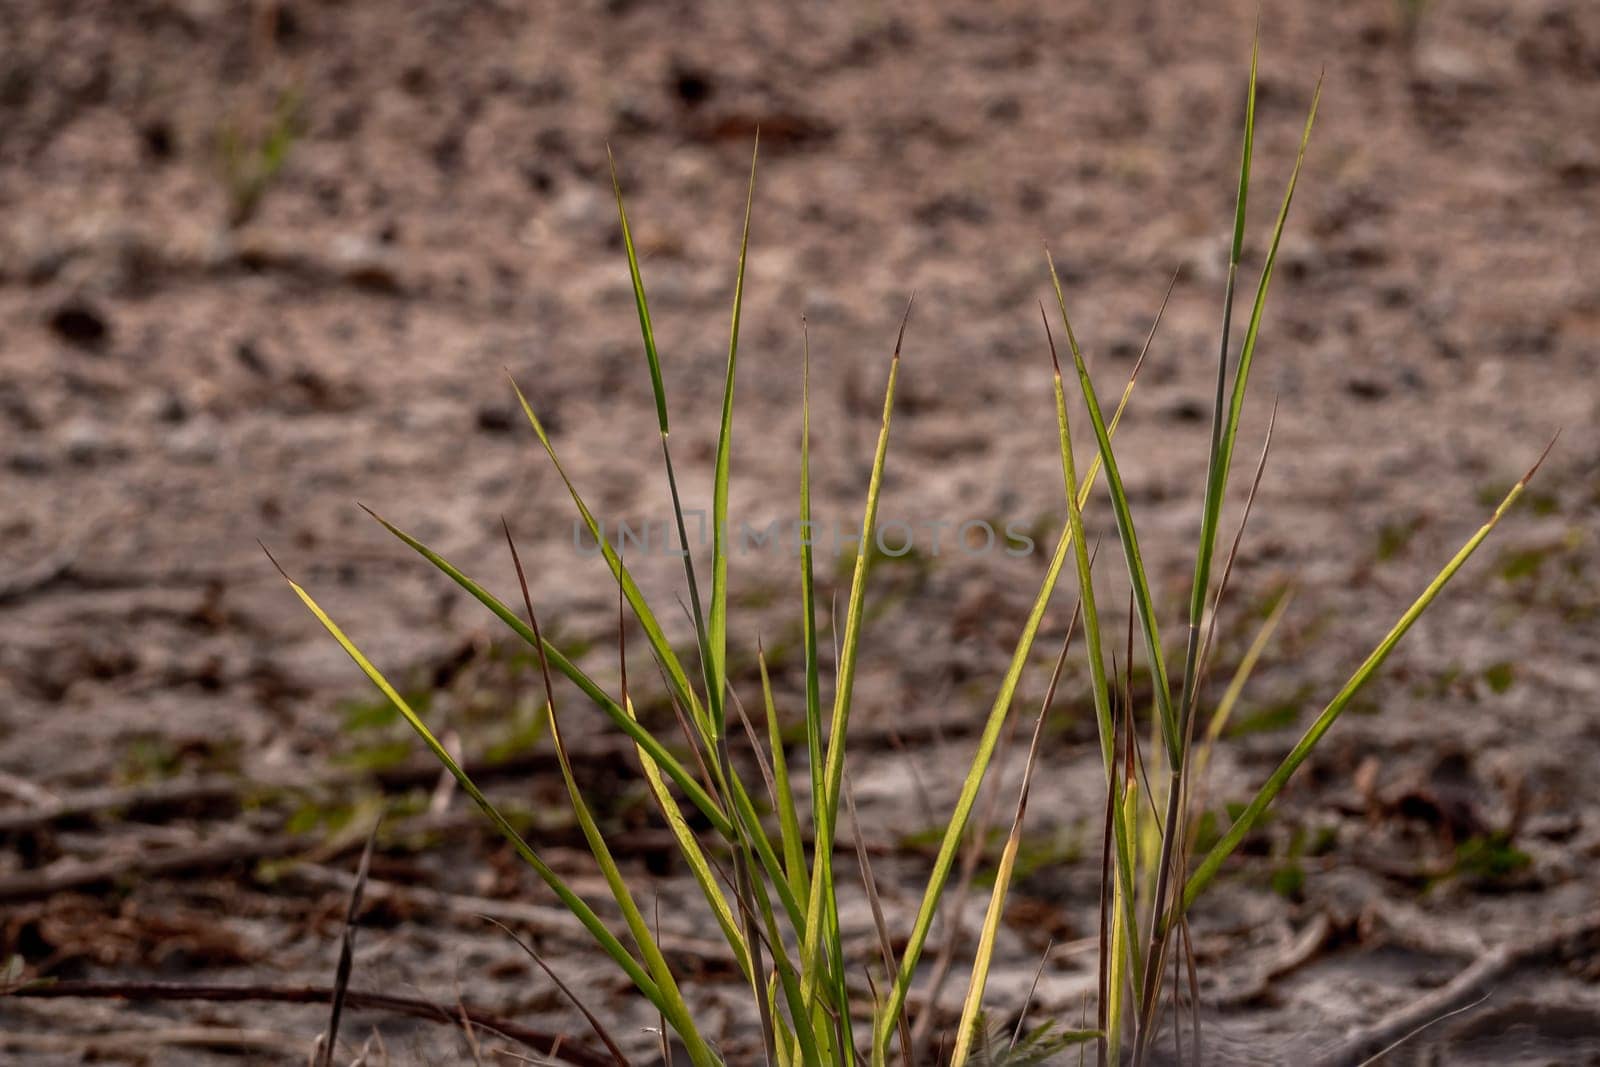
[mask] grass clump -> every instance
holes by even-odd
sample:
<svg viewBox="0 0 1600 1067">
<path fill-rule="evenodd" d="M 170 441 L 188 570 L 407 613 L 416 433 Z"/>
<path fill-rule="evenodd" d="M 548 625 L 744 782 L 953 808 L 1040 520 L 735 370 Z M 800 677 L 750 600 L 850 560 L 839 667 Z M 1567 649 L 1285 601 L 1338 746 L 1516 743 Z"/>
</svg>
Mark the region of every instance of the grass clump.
<svg viewBox="0 0 1600 1067">
<path fill-rule="evenodd" d="M 1202 687 L 1243 522 L 1225 553 L 1219 551 L 1222 513 L 1268 293 L 1320 95 L 1314 96 L 1237 350 L 1233 348 L 1234 296 L 1243 250 L 1255 120 L 1256 60 L 1253 52 L 1222 321 L 1206 480 L 1181 661 L 1169 659 L 1113 437 L 1135 382 L 1108 405 L 1076 337 L 1055 261 L 1044 255 L 1056 307 L 1043 326 L 1052 359 L 1063 495 L 1069 511 L 986 719 L 952 811 L 930 841 L 931 869 L 909 927 L 891 932 L 863 850 L 852 875 L 835 867 L 842 817 L 853 810 L 847 767 L 855 676 L 860 661 L 878 506 L 907 328 L 903 320 L 888 359 L 881 419 L 832 676 L 823 675 L 812 547 L 801 540 L 797 569 L 804 679 L 803 763 L 791 763 L 762 656 L 763 732 L 735 696 L 729 678 L 728 488 L 745 259 L 756 186 L 752 167 L 735 285 L 714 478 L 709 598 L 695 570 L 672 456 L 666 391 L 644 285 L 615 171 L 616 202 L 657 419 L 663 466 L 676 517 L 695 643 L 693 658 L 682 656 L 563 467 L 544 425 L 519 389 L 515 392 L 539 443 L 562 478 L 659 670 L 691 751 L 682 758 L 636 714 L 625 663 L 618 692 L 606 691 L 545 636 L 508 528 L 522 604 L 508 605 L 400 527 L 375 519 L 479 601 L 538 655 L 545 717 L 575 817 L 625 928 L 619 935 L 545 860 L 517 826 L 482 793 L 420 714 L 298 583 L 290 585 L 460 786 L 658 1013 L 695 1067 L 725 1062 L 689 1006 L 641 902 L 616 861 L 571 769 L 551 676 L 560 673 L 633 742 L 651 796 L 752 998 L 767 1064 L 909 1064 L 932 1048 L 932 1008 L 912 1023 L 907 1011 L 912 985 L 925 978 L 933 925 L 953 886 L 970 889 L 976 863 L 957 864 L 971 844 L 995 864 L 958 1030 L 945 1041 L 952 1064 L 1036 1062 L 1070 1044 L 1094 1042 L 1101 1062 L 1145 1062 L 1160 1028 L 1171 973 L 1187 975 L 1193 1004 L 1194 964 L 1186 916 L 1328 730 L 1523 491 L 1525 476 L 1417 597 L 1252 796 L 1219 819 L 1202 800 L 1203 775 L 1249 675 L 1290 600 L 1278 597 L 1219 701 L 1203 708 Z M 1092 1025 L 996 1031 L 985 1013 L 984 989 L 1009 888 L 1031 865 L 1023 826 L 1045 712 L 1053 700 L 1075 629 L 1081 629 L 1104 778 L 1099 994 Z M 981 789 L 1002 747 L 1016 692 L 1061 575 L 1072 570 L 1079 602 L 1044 698 L 1009 827 L 995 861 L 987 813 L 976 812 Z M 1136 665 L 1131 629 L 1117 669 L 1119 637 L 1101 622 L 1083 513 L 1103 475 L 1144 662 Z M 859 878 L 872 907 L 883 968 L 867 1003 L 852 985 L 840 930 L 840 887 Z M 809 359 L 806 355 L 798 463 L 798 520 L 810 523 Z M 1072 447 L 1071 419 L 1088 418 L 1095 452 L 1083 465 Z M 1272 880 L 1281 893 L 1298 893 L 1305 877 L 1296 852 Z M 1499 869 L 1504 858 L 1490 851 L 1463 857 L 1464 865 Z M 1136 668 L 1150 694 L 1148 710 L 1128 698 Z M 1255 465 L 1246 519 L 1268 455 L 1265 444 Z M 809 804 L 796 800 L 796 775 L 809 776 Z M 950 966 L 947 954 L 931 969 L 941 977 Z"/>
</svg>

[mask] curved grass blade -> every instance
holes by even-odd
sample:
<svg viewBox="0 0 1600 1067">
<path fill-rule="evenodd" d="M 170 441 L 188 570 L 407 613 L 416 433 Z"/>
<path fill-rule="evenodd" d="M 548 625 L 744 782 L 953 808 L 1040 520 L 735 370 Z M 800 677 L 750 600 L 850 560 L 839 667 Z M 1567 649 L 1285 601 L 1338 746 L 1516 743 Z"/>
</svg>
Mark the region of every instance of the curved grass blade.
<svg viewBox="0 0 1600 1067">
<path fill-rule="evenodd" d="M 661 1011 L 684 1043 L 691 1059 L 697 1066 L 711 1067 L 719 1062 L 698 1030 L 654 935 L 637 905 L 576 781 L 557 715 L 549 666 L 523 568 L 507 527 L 506 533 L 530 626 L 534 632 L 546 697 L 546 712 L 560 769 L 579 827 L 633 938 L 659 988 L 663 1001 Z"/>
<path fill-rule="evenodd" d="M 711 866 L 666 784 L 661 772 L 641 747 L 638 752 L 642 769 L 656 803 L 674 838 L 679 850 L 713 914 L 714 919 L 734 954 L 736 965 L 747 980 L 754 980 L 749 947 L 734 918 L 730 907 L 713 873 Z M 637 723 L 637 717 L 628 686 L 625 625 L 623 595 L 619 585 L 618 598 L 618 638 L 620 673 L 620 704 L 628 716 Z M 507 524 L 506 534 L 521 583 L 525 583 L 519 558 Z M 541 664 L 547 663 L 541 646 Z"/>
<path fill-rule="evenodd" d="M 753 149 L 735 289 L 718 446 L 716 454 L 713 495 L 713 571 L 708 633 L 710 659 L 708 699 L 714 738 L 723 738 L 726 728 L 725 697 L 727 682 L 726 660 L 728 559 L 728 500 L 734 393 L 745 270 L 759 145 Z"/>
<path fill-rule="evenodd" d="M 638 261 L 624 205 L 615 159 L 608 143 L 607 155 L 638 316 L 650 374 L 660 433 L 665 438 L 669 431 L 667 407 L 659 358 Z"/>
<path fill-rule="evenodd" d="M 709 670 L 708 640 L 704 615 L 673 462 L 670 454 L 668 411 L 661 368 L 639 264 L 627 217 L 615 162 L 608 145 L 607 154 L 625 250 L 651 379 L 653 396 L 657 412 L 663 458 L 684 564 L 685 573 L 703 673 Z"/>
<path fill-rule="evenodd" d="M 758 647 L 758 664 L 768 728 L 768 739 L 772 762 L 774 801 L 778 813 L 782 847 L 792 892 L 798 901 L 809 896 L 808 873 L 798 815 L 789 775 L 787 760 L 764 651 Z"/>
<path fill-rule="evenodd" d="M 374 685 L 388 698 L 438 761 L 482 811 L 522 859 L 530 866 L 593 937 L 603 950 L 624 972 L 647 999 L 660 1010 L 667 1011 L 668 1001 L 653 979 L 582 898 L 576 895 L 559 875 L 543 861 L 515 828 L 481 791 L 407 702 L 308 593 L 279 567 L 280 572 L 295 593 Z"/>
<path fill-rule="evenodd" d="M 1183 905 L 1188 908 L 1215 876 L 1223 863 L 1240 844 L 1281 790 L 1357 693 L 1378 671 L 1400 640 L 1489 535 L 1522 493 L 1556 442 L 1553 438 L 1537 462 L 1511 489 L 1490 517 L 1433 579 L 1317 718 L 1260 789 L 1223 837 L 1204 858 L 1184 889 Z"/>
<path fill-rule="evenodd" d="M 963 1067 L 970 1053 L 973 1035 L 976 1031 L 998 931 L 1022 838 L 1023 826 L 1044 723 L 1054 699 L 1055 692 L 1070 648 L 1071 634 L 1070 629 L 1057 660 L 1036 722 L 1026 760 L 1016 810 L 995 878 L 990 901 L 979 936 L 971 976 L 958 1027 L 957 1043 L 950 1062 L 952 1067 Z"/>
<path fill-rule="evenodd" d="M 597 544 L 615 579 L 621 583 L 626 597 L 655 655 L 662 663 L 675 694 L 689 711 L 691 720 L 706 737 L 712 736 L 705 712 L 691 685 L 679 659 L 667 640 L 656 617 L 633 578 L 581 497 L 557 456 L 546 429 L 513 378 L 511 384 L 526 417 L 568 491 L 580 515 Z"/>
<path fill-rule="evenodd" d="M 808 919 L 820 924 L 806 927 L 815 933 L 803 944 L 804 1000 L 816 1032 L 824 1041 L 831 1032 L 837 1035 L 838 1048 L 830 1050 L 830 1061 L 844 1062 L 854 1052 L 847 991 L 842 965 L 843 955 L 832 878 L 832 856 L 817 849 L 807 889 Z M 805 684 L 805 723 L 812 802 L 812 840 L 821 840 L 821 804 L 827 794 L 821 707 L 810 484 L 810 439 L 809 330 L 804 315 L 801 320 L 803 343 L 799 526 Z M 826 971 L 829 975 L 832 1003 L 833 1028 L 827 1026 L 829 1012 L 816 1001 L 816 982 Z M 813 901 L 820 910 L 819 917 L 811 914 Z"/>
<path fill-rule="evenodd" d="M 1058 274 L 1047 248 L 1047 262 L 1080 385 L 1095 433 L 1124 553 L 1150 668 L 1164 741 L 1173 766 L 1179 763 L 1177 720 L 1174 712 L 1152 596 L 1139 549 L 1127 496 L 1111 445 L 1111 438 L 1083 357 L 1071 327 Z"/>
<path fill-rule="evenodd" d="M 1061 535 L 994 701 L 938 852 L 901 961 L 901 966 L 874 1028 L 874 1063 L 885 1060 L 888 1042 L 895 1031 L 897 1019 L 904 1006 L 937 909 L 953 867 L 986 771 L 993 757 L 1016 688 L 1072 542 L 1070 525 Z M 1133 391 L 1143 360 L 1142 356 L 1134 367 L 1107 432 L 1114 433 Z M 1086 475 L 1079 497 L 1080 508 L 1085 503 L 1101 467 L 1097 458 Z"/>
<path fill-rule="evenodd" d="M 1095 599 L 1091 562 L 1086 542 L 1082 511 L 1087 494 L 1080 495 L 1071 432 L 1059 359 L 1042 302 L 1040 308 L 1052 360 L 1054 398 L 1056 407 L 1061 464 L 1084 621 L 1093 700 L 1107 781 L 1114 782 L 1116 729 L 1111 709 L 1110 692 L 1104 666 L 1102 632 Z M 1129 829 L 1118 804 L 1110 807 L 1112 831 L 1118 846 L 1116 872 L 1121 889 L 1125 923 L 1133 923 L 1133 867 L 1124 861 L 1132 853 L 1128 847 Z"/>
<path fill-rule="evenodd" d="M 1259 21 L 1252 48 L 1235 216 L 1225 289 L 1221 337 L 1203 513 L 1190 601 L 1188 642 L 1184 678 L 1186 711 L 1195 698 L 1198 687 L 1194 678 L 1200 631 L 1222 502 L 1219 464 L 1227 408 L 1226 387 L 1234 297 L 1244 238 L 1250 169 L 1252 160 L 1259 52 Z"/>
<path fill-rule="evenodd" d="M 808 962 L 807 977 L 813 984 L 823 971 L 822 931 L 828 929 L 830 941 L 836 941 L 837 915 L 831 866 L 844 764 L 845 748 L 858 646 L 862 627 L 866 582 L 892 418 L 895 387 L 898 378 L 903 340 L 915 296 L 908 302 L 891 357 L 885 392 L 881 427 L 874 454 L 849 598 L 847 604 L 845 633 L 838 657 L 835 697 L 820 787 L 813 799 L 814 839 L 814 868 L 805 920 L 804 959 Z M 843 956 L 835 954 L 828 969 L 835 972 L 835 996 L 843 995 Z M 837 1006 L 841 1016 L 848 1016 L 848 1004 L 842 1001 Z M 813 751 L 810 758 L 817 762 L 820 753 Z M 814 984 L 806 999 L 812 1000 Z M 809 566 L 805 579 L 810 584 Z"/>
<path fill-rule="evenodd" d="M 707 791 L 659 741 L 636 721 L 594 681 L 554 646 L 538 637 L 512 610 L 430 548 L 362 504 L 363 509 L 386 529 L 474 597 L 531 646 L 541 648 L 553 666 L 572 682 L 620 729 L 629 736 L 678 787 L 725 839 L 734 833 L 731 821 Z"/>
</svg>

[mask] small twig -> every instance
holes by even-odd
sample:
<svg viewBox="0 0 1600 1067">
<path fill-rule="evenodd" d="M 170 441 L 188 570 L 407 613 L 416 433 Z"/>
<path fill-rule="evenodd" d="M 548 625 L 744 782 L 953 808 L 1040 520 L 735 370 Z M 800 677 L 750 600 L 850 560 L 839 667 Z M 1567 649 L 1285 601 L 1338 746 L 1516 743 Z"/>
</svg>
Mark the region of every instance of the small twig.
<svg viewBox="0 0 1600 1067">
<path fill-rule="evenodd" d="M 542 956 L 508 926 L 489 916 L 482 917 L 502 930 L 536 963 L 562 994 L 584 1017 L 597 1037 L 612 1055 L 619 1067 L 629 1067 L 629 1062 L 604 1025 L 560 977 Z"/>
<path fill-rule="evenodd" d="M 324 1006 L 332 999 L 333 989 L 326 986 L 244 986 L 151 982 L 61 981 L 30 985 L 11 991 L 10 996 L 33 999 L 91 998 L 136 1001 L 197 1001 L 215 1003 L 269 1002 Z M 571 1042 L 567 1035 L 529 1027 L 479 1009 L 462 1006 L 458 1012 L 475 1026 L 544 1053 L 548 1057 L 578 1067 L 611 1067 L 611 1058 Z M 461 1022 L 455 1005 L 373 992 L 350 990 L 344 998 L 349 1009 L 385 1012 L 456 1026 Z"/>
<path fill-rule="evenodd" d="M 1037 990 L 1038 984 L 1056 942 L 1052 936 L 1042 954 L 1026 995 L 1019 1011 L 1017 1020 L 1010 1039 L 1008 1050 L 1014 1050 L 1023 1033 L 1027 1014 Z"/>
<path fill-rule="evenodd" d="M 1471 1010 L 1486 1002 L 1492 996 L 1492 992 L 1485 994 L 1478 999 L 1436 1018 L 1432 1019 L 1406 1034 L 1374 1055 L 1361 1063 L 1358 1067 L 1369 1067 L 1378 1062 L 1390 1052 L 1409 1041 L 1425 1030 L 1448 1019 Z"/>
<path fill-rule="evenodd" d="M 1317 1067 L 1352 1067 L 1367 1062 L 1374 1054 L 1408 1038 L 1422 1028 L 1486 997 L 1499 983 L 1521 967 L 1578 952 L 1594 950 L 1593 942 L 1600 937 L 1600 912 L 1541 934 L 1495 947 L 1484 952 L 1446 985 L 1349 1034 L 1313 1061 Z"/>
<path fill-rule="evenodd" d="M 1214 1005 L 1225 1009 L 1241 1007 L 1259 999 L 1267 993 L 1275 980 L 1284 977 L 1308 963 L 1320 953 L 1333 931 L 1333 923 L 1326 913 L 1318 913 L 1299 934 L 1277 948 L 1270 957 L 1253 968 L 1249 976 L 1218 991 L 1209 998 Z"/>
</svg>

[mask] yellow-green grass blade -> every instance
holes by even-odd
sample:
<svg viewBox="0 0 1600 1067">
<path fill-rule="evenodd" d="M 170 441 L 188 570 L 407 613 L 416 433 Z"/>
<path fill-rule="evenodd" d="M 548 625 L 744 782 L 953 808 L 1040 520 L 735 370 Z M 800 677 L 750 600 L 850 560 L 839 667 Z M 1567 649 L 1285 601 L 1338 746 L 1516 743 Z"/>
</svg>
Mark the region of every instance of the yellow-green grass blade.
<svg viewBox="0 0 1600 1067">
<path fill-rule="evenodd" d="M 663 1015 L 684 1043 L 693 1063 L 713 1067 L 720 1062 L 699 1033 L 664 956 L 646 924 L 627 886 L 626 879 L 613 858 L 576 782 L 560 734 L 557 718 L 552 704 L 547 706 L 553 739 L 564 780 L 581 830 L 630 932 L 659 986 L 664 1004 L 660 1005 Z"/>
<path fill-rule="evenodd" d="M 1139 547 L 1125 488 L 1112 449 L 1110 434 L 1085 362 L 1071 327 L 1059 278 L 1052 258 L 1046 249 L 1047 263 L 1079 381 L 1097 441 L 1129 576 L 1152 678 L 1163 738 L 1173 765 L 1178 764 L 1178 731 L 1153 602 Z"/>
<path fill-rule="evenodd" d="M 824 747 L 820 694 L 820 677 L 811 519 L 810 444 L 809 332 L 806 320 L 802 315 L 803 356 L 802 369 L 802 424 L 800 446 L 800 557 L 805 683 L 805 721 L 808 768 L 811 780 L 813 841 L 820 838 L 820 805 L 826 793 Z M 808 911 L 814 899 L 822 909 L 820 927 L 810 926 L 807 931 L 816 931 L 802 947 L 806 1003 L 819 1038 L 823 1043 L 836 1031 L 840 1048 L 829 1050 L 829 1062 L 846 1058 L 853 1042 L 843 970 L 839 962 L 843 958 L 832 879 L 832 854 L 817 850 L 810 878 L 821 881 L 820 887 L 807 882 Z M 834 1005 L 832 1029 L 828 1024 L 828 1013 L 816 998 L 817 981 L 830 971 Z"/>
<path fill-rule="evenodd" d="M 880 429 L 872 465 L 847 610 L 844 639 L 838 655 L 834 705 L 825 755 L 812 751 L 811 760 L 825 759 L 820 792 L 813 796 L 814 842 L 814 868 L 805 922 L 806 936 L 804 955 L 809 964 L 808 979 L 816 980 L 822 969 L 822 931 L 836 928 L 836 907 L 831 869 L 857 651 L 863 622 L 863 608 L 884 467 L 886 461 L 896 384 L 899 373 L 903 340 L 913 302 L 908 302 L 890 361 Z M 836 954 L 831 961 L 838 974 L 836 990 L 843 986 L 842 957 Z M 847 1005 L 839 1004 L 841 1014 L 847 1015 Z"/>
<path fill-rule="evenodd" d="M 651 976 L 611 932 L 604 921 L 541 858 L 504 816 L 481 791 L 424 722 L 380 671 L 376 668 L 305 589 L 285 574 L 285 579 L 295 593 L 368 678 L 400 713 L 434 756 L 519 855 L 539 876 L 610 957 L 654 1006 L 665 1013 L 671 1006 L 669 1000 Z"/>
<path fill-rule="evenodd" d="M 874 1030 L 874 1056 L 884 1053 L 906 999 L 930 931 L 934 915 L 947 884 L 984 777 L 991 762 L 1021 674 L 1071 546 L 1072 534 L 1070 526 L 1063 530 L 988 717 L 946 830 L 902 957 L 901 966 Z M 1134 367 L 1107 432 L 1114 433 L 1130 399 L 1143 358 Z M 1086 501 L 1100 468 L 1098 460 L 1087 472 L 1079 497 L 1080 506 Z"/>
<path fill-rule="evenodd" d="M 608 145 L 607 152 L 621 229 L 651 380 L 658 421 L 664 464 L 680 543 L 702 670 L 707 670 L 708 649 L 705 619 L 678 487 L 668 441 L 668 411 L 660 362 L 641 273 L 614 160 Z"/>
<path fill-rule="evenodd" d="M 860 875 L 868 901 L 878 939 L 886 976 L 895 970 L 893 943 L 888 928 L 862 833 L 862 826 L 854 800 L 853 790 L 847 777 L 842 787 L 850 815 Z M 903 1017 L 899 1026 L 901 1038 L 900 1057 L 903 1067 L 912 1067 L 911 1033 Z"/>
<path fill-rule="evenodd" d="M 575 778 L 557 715 L 547 662 L 543 656 L 541 640 L 539 647 L 546 691 L 546 712 L 561 774 L 576 818 L 587 845 L 662 996 L 661 1013 L 678 1034 L 695 1065 L 711 1067 L 719 1061 L 700 1034 L 663 953 L 636 903 Z M 537 635 L 538 629 L 521 566 L 517 560 L 517 569 L 532 627 Z"/>
<path fill-rule="evenodd" d="M 773 954 L 775 975 L 790 1015 L 791 1028 L 785 1031 L 783 1018 L 774 1011 L 773 1018 L 778 1025 L 778 1038 L 787 1040 L 791 1039 L 798 1044 L 802 1063 L 808 1064 L 825 1062 L 815 1026 L 806 1008 L 800 976 L 793 965 L 777 922 L 765 884 L 757 879 L 755 885 L 755 899 L 766 933 L 766 941 Z"/>
<path fill-rule="evenodd" d="M 719 437 L 715 463 L 713 494 L 713 569 L 708 631 L 710 661 L 708 684 L 708 700 L 714 737 L 722 737 L 726 727 L 724 702 L 727 679 L 726 667 L 728 556 L 728 503 L 734 395 L 745 269 L 756 175 L 758 144 L 753 150 L 735 287 Z"/>
<path fill-rule="evenodd" d="M 774 791 L 785 864 L 788 871 L 791 889 L 797 900 L 809 897 L 808 872 L 805 860 L 803 840 L 788 770 L 787 759 L 764 650 L 758 650 L 758 664 L 768 728 L 768 740 L 771 753 Z"/>
<path fill-rule="evenodd" d="M 1137 750 L 1137 721 L 1131 702 L 1124 690 L 1123 734 L 1125 747 L 1121 779 L 1123 800 L 1120 806 L 1114 806 L 1113 823 L 1117 885 L 1121 892 L 1115 903 L 1119 911 L 1119 917 L 1129 935 L 1124 939 L 1120 950 L 1127 958 L 1129 978 L 1139 975 L 1144 965 L 1144 954 L 1137 936 L 1136 916 L 1138 901 L 1139 877 L 1141 873 L 1137 861 L 1139 809 L 1135 799 L 1138 795 Z"/>
<path fill-rule="evenodd" d="M 806 928 L 806 914 L 799 899 L 795 897 L 790 887 L 782 860 L 763 826 L 742 779 L 732 776 L 729 790 L 739 825 L 764 873 L 771 880 L 779 901 L 797 934 L 803 935 Z"/>
<path fill-rule="evenodd" d="M 1199 637 L 1222 502 L 1219 463 L 1226 410 L 1226 387 L 1234 297 L 1244 238 L 1250 169 L 1252 159 L 1259 51 L 1259 24 L 1252 48 L 1234 226 L 1225 288 L 1220 347 L 1208 462 L 1206 487 L 1190 602 L 1188 644 L 1185 663 L 1183 712 L 1187 717 L 1198 688 L 1195 676 Z"/>
<path fill-rule="evenodd" d="M 1101 631 L 1081 510 L 1086 500 L 1080 501 L 1070 424 L 1059 360 L 1042 303 L 1040 307 L 1053 365 L 1053 384 L 1062 472 L 1083 614 L 1093 702 L 1101 742 L 1103 761 L 1108 779 L 1113 774 L 1115 729 L 1110 705 L 1109 688 L 1105 672 Z"/>
<path fill-rule="evenodd" d="M 802 386 L 802 423 L 800 445 L 800 501 L 799 505 L 801 581 L 804 655 L 806 733 L 814 803 L 823 797 L 823 747 L 820 704 L 820 671 L 816 617 L 813 547 L 811 533 L 810 449 L 809 333 L 805 320 L 802 316 L 803 347 Z"/>
<path fill-rule="evenodd" d="M 1064 531 L 1027 621 L 978 744 L 945 833 L 901 960 L 901 965 L 876 1025 L 874 1041 L 874 1062 L 883 1058 L 906 998 L 963 837 L 985 775 L 992 758 L 1018 682 L 1070 546 L 1070 531 Z"/>
<path fill-rule="evenodd" d="M 660 433 L 665 437 L 668 433 L 668 413 L 658 352 L 636 252 L 627 217 L 615 161 L 608 144 L 607 155 L 638 316 L 650 374 Z"/>
<path fill-rule="evenodd" d="M 1292 592 L 1287 591 L 1280 596 L 1241 659 L 1210 718 L 1199 750 L 1194 757 L 1194 775 L 1203 779 L 1216 744 L 1225 729 L 1249 679 L 1293 599 Z"/>
<path fill-rule="evenodd" d="M 369 509 L 363 507 L 377 522 L 474 597 L 531 646 L 542 649 L 553 666 L 571 681 L 669 777 L 724 838 L 732 838 L 734 825 L 707 791 L 682 764 L 657 738 L 636 721 L 591 678 L 552 644 L 541 638 L 506 605 L 429 547 Z"/>
<path fill-rule="evenodd" d="M 1111 970 L 1108 984 L 1107 1029 L 1108 1061 L 1114 1064 L 1121 1063 L 1121 1040 L 1124 1028 L 1124 1017 L 1128 1006 L 1127 987 L 1140 968 L 1136 958 L 1136 927 L 1132 921 L 1133 905 L 1119 884 L 1113 892 L 1125 898 L 1117 901 L 1113 911 L 1111 943 Z M 1138 819 L 1138 782 L 1131 777 L 1127 780 L 1122 802 L 1122 819 L 1125 824 Z"/>
<path fill-rule="evenodd" d="M 1047 318 L 1041 304 L 1041 313 L 1052 358 L 1054 395 L 1058 424 L 1058 435 L 1065 492 L 1069 514 L 1069 531 L 1072 536 L 1090 669 L 1092 696 L 1101 743 L 1104 769 L 1108 783 L 1116 780 L 1115 747 L 1116 732 L 1103 656 L 1103 637 L 1095 599 L 1091 563 L 1085 538 L 1082 510 L 1087 501 L 1088 484 L 1079 489 L 1069 418 L 1059 360 Z M 1116 872 L 1127 914 L 1123 919 L 1131 923 L 1134 869 L 1130 860 L 1129 831 L 1121 806 L 1111 805 L 1111 815 L 1114 838 L 1117 843 Z"/>
<path fill-rule="evenodd" d="M 652 793 L 684 859 L 707 901 L 720 930 L 734 952 L 736 963 L 747 980 L 752 975 L 747 945 L 724 894 L 705 855 L 665 782 L 664 776 L 641 746 L 639 753 L 641 764 Z M 629 715 L 636 718 L 633 702 L 624 694 L 623 706 Z"/>
<path fill-rule="evenodd" d="M 1295 192 L 1317 113 L 1323 80 L 1319 77 L 1311 102 L 1294 164 L 1274 226 L 1271 242 L 1263 265 L 1234 380 L 1218 466 L 1219 479 L 1218 496 L 1224 492 L 1241 417 L 1250 374 L 1268 294 L 1285 226 Z"/>
<path fill-rule="evenodd" d="M 1069 649 L 1071 635 L 1070 630 L 1055 665 L 1035 727 L 1027 756 L 1015 814 L 996 874 L 989 904 L 979 935 L 969 984 L 960 1019 L 956 1046 L 951 1059 L 951 1067 L 963 1067 L 970 1055 L 972 1039 L 978 1027 L 978 1019 L 1007 895 L 1015 871 L 1032 780 L 1036 766 L 1043 725 L 1048 715 Z"/>
<path fill-rule="evenodd" d="M 756 981 L 749 945 L 734 919 L 732 911 L 705 855 L 670 791 L 661 772 L 643 749 L 639 747 L 638 755 L 651 792 L 689 868 L 735 957 L 735 963 L 748 981 Z M 620 675 L 620 704 L 630 719 L 637 722 L 638 717 L 630 695 L 628 683 L 624 597 L 618 586 L 618 640 Z M 530 623 L 534 622 L 532 607 L 526 592 L 526 578 L 507 523 L 507 539 L 527 605 Z M 540 655 L 541 667 L 548 673 L 548 661 L 538 627 L 533 625 L 534 633 L 541 638 Z"/>
<path fill-rule="evenodd" d="M 1188 881 L 1184 891 L 1184 906 L 1188 908 L 1216 875 L 1224 861 L 1231 855 L 1361 688 L 1376 674 L 1400 640 L 1484 541 L 1516 501 L 1555 443 L 1553 439 L 1538 462 L 1513 486 L 1491 516 L 1438 573 L 1317 718 L 1260 789 L 1225 834 L 1208 853 Z"/>
<path fill-rule="evenodd" d="M 701 703 L 693 689 L 678 657 L 670 645 L 654 613 L 622 560 L 605 536 L 602 528 L 584 502 L 560 461 L 545 428 L 517 383 L 513 379 L 511 384 L 527 419 L 566 487 L 579 513 L 597 544 L 615 579 L 621 583 L 625 595 L 655 655 L 661 662 L 674 692 L 690 713 L 691 719 L 704 736 L 710 737 L 710 727 Z"/>
</svg>

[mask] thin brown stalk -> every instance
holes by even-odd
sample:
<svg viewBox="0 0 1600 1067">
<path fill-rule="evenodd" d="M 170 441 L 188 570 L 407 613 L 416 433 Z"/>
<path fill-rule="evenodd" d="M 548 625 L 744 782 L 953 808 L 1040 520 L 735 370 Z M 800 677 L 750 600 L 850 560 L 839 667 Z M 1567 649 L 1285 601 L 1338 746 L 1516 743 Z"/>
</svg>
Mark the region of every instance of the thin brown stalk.
<svg viewBox="0 0 1600 1067">
<path fill-rule="evenodd" d="M 341 1016 L 353 968 L 353 957 L 355 937 L 362 899 L 369 873 L 371 860 L 382 819 L 381 814 L 374 822 L 361 856 L 349 898 L 341 939 L 341 947 L 337 964 L 326 1037 L 318 1058 L 319 1067 L 332 1067 L 337 1042 Z"/>
<path fill-rule="evenodd" d="M 498 927 L 505 933 L 536 963 L 562 994 L 584 1017 L 597 1037 L 611 1054 L 619 1067 L 628 1067 L 629 1062 L 603 1024 L 547 963 L 542 956 L 508 926 L 491 916 L 486 915 L 481 917 Z"/>
</svg>

